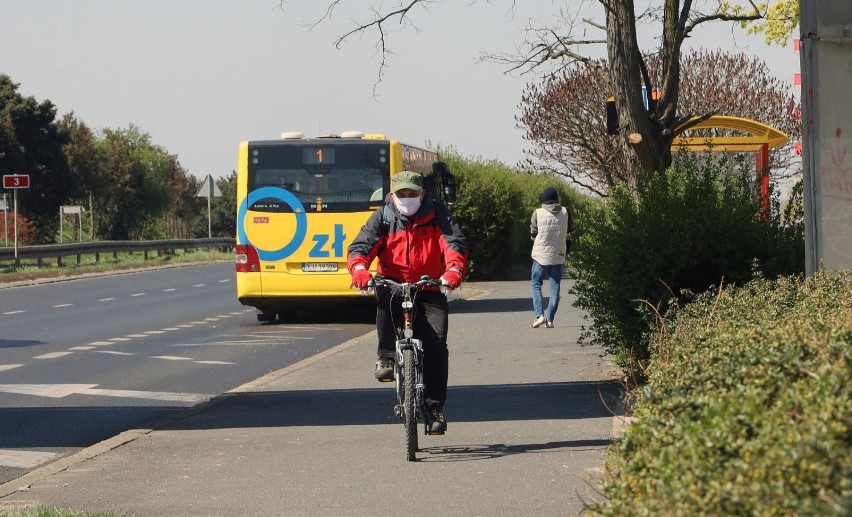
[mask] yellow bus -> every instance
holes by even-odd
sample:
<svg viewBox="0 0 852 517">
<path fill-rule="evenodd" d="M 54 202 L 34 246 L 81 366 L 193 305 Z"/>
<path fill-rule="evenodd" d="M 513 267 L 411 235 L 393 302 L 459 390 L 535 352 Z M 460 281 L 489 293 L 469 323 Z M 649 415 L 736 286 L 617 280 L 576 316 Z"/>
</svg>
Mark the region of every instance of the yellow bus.
<svg viewBox="0 0 852 517">
<path fill-rule="evenodd" d="M 425 176 L 424 186 L 433 198 L 451 205 L 455 196 L 455 179 L 435 151 L 405 144 L 382 135 L 353 132 L 310 138 L 296 132 L 286 132 L 277 140 L 242 141 L 239 148 L 237 177 L 236 288 L 238 300 L 244 305 L 256 307 L 258 321 L 273 321 L 278 315 L 281 319 L 309 303 L 337 298 L 355 300 L 360 298 L 360 291 L 350 288 L 351 280 L 346 268 L 347 248 L 372 212 L 384 204 L 384 199 L 389 192 L 391 176 L 403 170 L 417 171 Z"/>
</svg>

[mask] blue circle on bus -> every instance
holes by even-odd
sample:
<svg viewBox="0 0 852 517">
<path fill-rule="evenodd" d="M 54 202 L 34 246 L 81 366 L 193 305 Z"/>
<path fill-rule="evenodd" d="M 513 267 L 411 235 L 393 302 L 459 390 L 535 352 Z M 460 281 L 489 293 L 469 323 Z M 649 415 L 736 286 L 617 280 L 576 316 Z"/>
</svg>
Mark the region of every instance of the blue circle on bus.
<svg viewBox="0 0 852 517">
<path fill-rule="evenodd" d="M 264 198 L 272 198 L 282 201 L 292 209 L 296 218 L 296 229 L 292 240 L 283 247 L 277 250 L 264 250 L 256 247 L 260 260 L 267 261 L 275 261 L 283 259 L 291 255 L 300 247 L 304 240 L 307 232 L 307 217 L 304 207 L 295 195 L 288 191 L 278 187 L 263 187 L 250 192 L 240 205 L 238 216 L 238 231 L 240 242 L 249 243 L 245 229 L 244 220 L 249 206 Z"/>
</svg>

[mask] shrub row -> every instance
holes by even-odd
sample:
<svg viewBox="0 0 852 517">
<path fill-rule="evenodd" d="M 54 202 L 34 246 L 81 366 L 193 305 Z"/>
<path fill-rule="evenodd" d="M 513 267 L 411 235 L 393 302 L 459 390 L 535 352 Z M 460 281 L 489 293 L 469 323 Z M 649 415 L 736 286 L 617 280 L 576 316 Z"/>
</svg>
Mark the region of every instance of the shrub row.
<svg viewBox="0 0 852 517">
<path fill-rule="evenodd" d="M 521 173 L 497 161 L 463 157 L 453 150 L 441 149 L 442 159 L 447 162 L 456 177 L 458 186 L 458 198 L 452 209 L 453 215 L 459 222 L 469 242 L 470 256 L 469 265 L 470 279 L 482 280 L 516 278 L 520 275 L 528 276 L 531 262 L 530 219 L 532 211 L 540 205 L 540 196 L 546 187 L 555 187 L 559 193 L 561 202 L 570 206 L 576 218 L 584 219 L 589 207 L 595 202 L 571 189 L 562 179 L 538 175 Z"/>
<path fill-rule="evenodd" d="M 577 298 L 575 305 L 588 313 L 590 322 L 583 332 L 581 343 L 603 346 L 626 372 L 636 374 L 651 357 L 649 328 L 655 321 L 657 312 L 664 313 L 673 298 L 689 299 L 690 293 L 700 293 L 724 280 L 728 285 L 748 282 L 757 271 L 769 278 L 804 272 L 804 240 L 801 228 L 790 228 L 782 221 L 777 201 L 764 214 L 749 170 L 739 175 L 729 173 L 730 165 L 690 155 L 681 158 L 673 170 L 644 177 L 633 190 L 616 187 L 608 204 L 592 209 L 578 224 L 584 230 L 568 260 L 572 276 L 577 279 L 573 292 Z"/>
<path fill-rule="evenodd" d="M 756 279 L 739 288 L 709 291 L 681 309 L 672 310 L 655 343 L 660 351 L 634 409 L 637 419 L 614 448 L 616 473 L 602 488 L 610 501 L 591 513 L 604 515 L 852 515 L 852 297 L 849 281 L 841 275 L 820 273 L 804 281 L 785 276 L 774 281 Z"/>
</svg>

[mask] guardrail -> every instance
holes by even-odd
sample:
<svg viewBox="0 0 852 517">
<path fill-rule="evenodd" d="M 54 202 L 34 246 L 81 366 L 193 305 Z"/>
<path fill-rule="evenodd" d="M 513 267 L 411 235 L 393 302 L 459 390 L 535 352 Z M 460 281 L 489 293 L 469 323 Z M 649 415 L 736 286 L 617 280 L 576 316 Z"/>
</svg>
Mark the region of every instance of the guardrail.
<svg viewBox="0 0 852 517">
<path fill-rule="evenodd" d="M 46 259 L 55 259 L 58 266 L 62 266 L 63 257 L 76 256 L 76 264 L 80 264 L 82 255 L 94 255 L 97 263 L 100 259 L 102 254 L 111 254 L 116 259 L 119 252 L 142 252 L 146 260 L 153 251 L 159 256 L 166 254 L 174 254 L 176 250 L 215 249 L 227 251 L 235 246 L 235 238 L 208 238 L 206 239 L 186 239 L 139 241 L 107 241 L 85 242 L 45 245 L 18 246 L 16 258 L 14 247 L 0 247 L 0 265 L 10 265 L 19 266 L 25 261 L 34 261 L 40 267 L 44 267 Z"/>
</svg>

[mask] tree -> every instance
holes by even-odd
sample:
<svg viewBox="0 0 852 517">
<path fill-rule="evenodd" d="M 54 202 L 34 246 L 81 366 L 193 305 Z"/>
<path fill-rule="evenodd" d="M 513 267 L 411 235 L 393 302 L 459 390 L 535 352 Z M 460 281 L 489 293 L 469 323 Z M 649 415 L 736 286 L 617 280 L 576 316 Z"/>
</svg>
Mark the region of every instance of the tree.
<svg viewBox="0 0 852 517">
<path fill-rule="evenodd" d="M 758 4 L 757 9 L 767 12 L 765 18 L 751 22 L 742 22 L 741 26 L 746 30 L 747 34 L 754 34 L 763 33 L 767 44 L 779 44 L 784 47 L 790 39 L 792 31 L 799 26 L 800 5 L 799 0 L 778 0 L 772 4 Z M 724 1 L 718 11 L 733 14 L 744 13 L 748 9 L 739 4 L 730 4 Z"/>
<path fill-rule="evenodd" d="M 162 216 L 172 205 L 176 196 L 175 179 L 186 174 L 174 156 L 170 155 L 162 148 L 153 144 L 149 135 L 131 124 L 126 130 L 105 129 L 97 142 L 98 159 L 101 165 L 101 175 L 98 188 L 94 195 L 95 219 L 98 235 L 110 240 L 149 239 L 161 237 L 163 233 Z"/>
<path fill-rule="evenodd" d="M 69 139 L 56 121 L 56 107 L 48 100 L 39 102 L 33 97 L 25 97 L 18 93 L 18 84 L 12 82 L 9 76 L 0 74 L 0 174 L 26 174 L 30 176 L 30 187 L 18 196 L 21 213 L 25 214 L 35 228 L 35 240 L 42 243 L 53 242 L 58 228 L 57 216 L 60 206 L 67 200 L 69 193 L 74 192 L 79 188 L 79 183 L 69 169 L 63 150 Z"/>
<path fill-rule="evenodd" d="M 607 196 L 609 189 L 615 185 L 635 183 L 638 164 L 633 153 L 622 142 L 606 133 L 604 110 L 607 94 L 604 85 L 606 77 L 598 72 L 606 67 L 605 63 L 597 61 L 589 63 L 577 63 L 544 80 L 541 85 L 529 84 L 522 98 L 522 114 L 518 119 L 519 126 L 525 129 L 525 137 L 532 145 L 527 162 L 532 169 L 565 177 L 572 183 L 601 196 Z M 772 126 L 792 136 L 787 144 L 771 153 L 771 168 L 774 178 L 786 177 L 797 171 L 791 168 L 792 145 L 801 133 L 801 124 L 794 95 L 787 93 L 790 86 L 769 74 L 768 66 L 757 58 L 749 59 L 741 55 L 717 51 L 691 53 L 682 58 L 680 109 L 690 112 L 711 113 L 750 118 Z M 652 57 L 648 60 L 649 76 L 658 77 L 660 61 Z"/>
<path fill-rule="evenodd" d="M 615 97 L 616 108 L 621 125 L 619 131 L 620 145 L 628 145 L 634 153 L 641 169 L 645 171 L 661 171 L 670 165 L 672 157 L 670 146 L 676 135 L 676 129 L 695 115 L 706 117 L 711 114 L 678 111 L 681 49 L 684 41 L 696 27 L 704 23 L 720 21 L 745 22 L 764 18 L 765 14 L 750 0 L 749 7 L 738 12 L 704 11 L 695 6 L 693 0 L 664 0 L 661 7 L 654 3 L 638 16 L 634 0 L 597 0 L 604 11 L 605 24 L 583 21 L 606 32 L 605 40 L 573 36 L 580 26 L 576 22 L 580 7 L 567 7 L 561 10 L 565 24 L 559 27 L 527 28 L 527 38 L 516 57 L 511 69 L 532 71 L 552 62 L 562 67 L 577 61 L 590 62 L 589 57 L 580 53 L 580 48 L 590 44 L 606 43 L 609 93 Z M 353 36 L 372 29 L 378 31 L 382 74 L 386 57 L 390 52 L 385 36 L 385 26 L 392 21 L 409 22 L 413 7 L 426 5 L 430 0 L 398 0 L 389 6 L 370 6 L 371 19 L 366 22 L 356 22 L 356 27 L 337 39 L 336 45 L 340 45 Z M 659 24 L 659 48 L 649 54 L 643 53 L 638 44 L 637 19 L 648 20 Z M 660 97 L 653 111 L 645 111 L 641 90 L 644 85 L 648 91 L 660 91 Z M 650 54 L 660 60 L 659 82 L 652 83 L 645 64 Z M 328 1 L 327 17 L 343 0 Z"/>
</svg>

